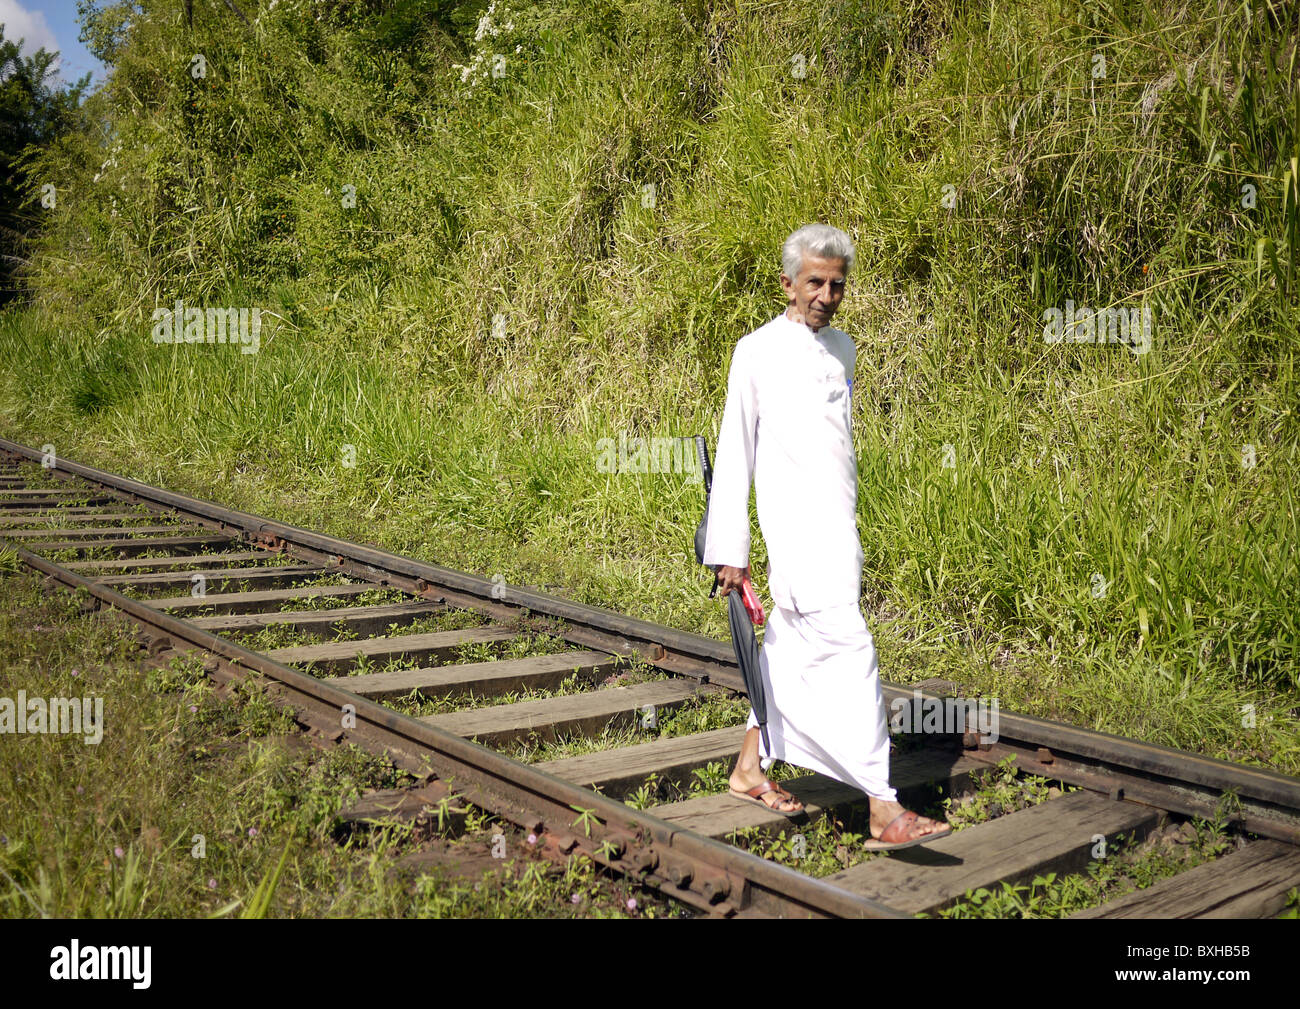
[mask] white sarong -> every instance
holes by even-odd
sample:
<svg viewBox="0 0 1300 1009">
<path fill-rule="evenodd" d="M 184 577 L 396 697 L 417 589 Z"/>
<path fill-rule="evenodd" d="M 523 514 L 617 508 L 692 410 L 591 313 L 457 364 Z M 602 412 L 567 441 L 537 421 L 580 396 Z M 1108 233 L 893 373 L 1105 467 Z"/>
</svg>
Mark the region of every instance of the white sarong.
<svg viewBox="0 0 1300 1009">
<path fill-rule="evenodd" d="M 829 326 L 815 331 L 782 315 L 739 340 L 734 350 L 728 378 L 728 394 L 718 439 L 704 559 L 706 565 L 746 567 L 750 552 L 749 503 L 751 484 L 756 488 L 758 517 L 770 558 L 770 587 L 775 603 L 765 634 L 761 660 L 772 752 L 765 755 L 828 775 L 883 800 L 896 798 L 888 777 L 889 737 L 873 639 L 859 610 L 862 553 L 856 525 L 857 465 L 852 441 L 850 399 L 857 352 L 850 336 Z M 751 710 L 750 729 L 758 724 Z"/>
<path fill-rule="evenodd" d="M 775 606 L 766 624 L 760 665 L 767 706 L 771 753 L 764 753 L 760 738 L 760 754 L 806 768 L 859 788 L 869 796 L 888 801 L 896 800 L 896 792 L 889 784 L 889 736 L 873 638 L 856 604 L 803 613 Z M 759 725 L 752 709 L 746 728 Z"/>
</svg>

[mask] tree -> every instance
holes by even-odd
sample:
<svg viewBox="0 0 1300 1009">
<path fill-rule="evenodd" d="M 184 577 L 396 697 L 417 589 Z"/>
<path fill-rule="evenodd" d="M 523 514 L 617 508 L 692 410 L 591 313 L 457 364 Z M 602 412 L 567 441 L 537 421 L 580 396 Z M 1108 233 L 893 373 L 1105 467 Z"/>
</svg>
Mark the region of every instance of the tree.
<svg viewBox="0 0 1300 1009">
<path fill-rule="evenodd" d="M 22 39 L 16 42 L 4 39 L 4 26 L 0 23 L 0 303 L 14 297 L 12 277 L 20 258 L 24 237 L 36 224 L 36 211 L 18 206 L 29 183 L 18 163 L 22 153 L 31 146 L 45 146 L 72 126 L 83 95 L 90 85 L 91 77 L 89 73 L 71 87 L 56 89 L 49 83 L 58 54 L 41 49 L 28 58 L 21 55 Z"/>
<path fill-rule="evenodd" d="M 124 0 L 101 7 L 92 0 L 77 0 L 78 20 L 82 27 L 79 39 L 98 60 L 107 66 L 116 63 L 117 54 L 124 41 L 131 19 L 141 12 L 138 4 L 129 0 Z M 186 3 L 187 16 L 192 20 L 191 5 Z"/>
</svg>

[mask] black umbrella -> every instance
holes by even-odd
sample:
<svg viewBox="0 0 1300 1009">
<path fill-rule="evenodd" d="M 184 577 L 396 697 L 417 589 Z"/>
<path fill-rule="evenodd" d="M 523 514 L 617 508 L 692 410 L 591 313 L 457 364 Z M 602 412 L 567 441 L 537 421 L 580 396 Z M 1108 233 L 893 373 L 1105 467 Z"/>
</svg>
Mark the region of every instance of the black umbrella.
<svg viewBox="0 0 1300 1009">
<path fill-rule="evenodd" d="M 732 591 L 728 596 L 730 629 L 735 653 L 749 699 L 759 725 L 765 751 L 770 755 L 771 747 L 767 727 L 766 698 L 761 677 L 759 649 L 753 627 L 764 622 L 764 616 L 761 605 L 749 579 L 745 577 L 742 591 Z M 696 436 L 695 441 L 706 492 L 705 512 L 696 530 L 694 543 L 697 562 L 703 564 L 707 530 L 708 506 L 711 491 L 712 471 L 704 436 Z M 710 599 L 716 594 L 718 583 L 716 572 Z"/>
<path fill-rule="evenodd" d="M 747 693 L 759 725 L 765 752 L 770 755 L 771 747 L 767 726 L 766 698 L 761 677 L 759 649 L 750 615 L 747 611 L 739 592 L 732 591 L 728 596 L 729 610 L 729 622 L 737 661 L 742 673 Z"/>
</svg>

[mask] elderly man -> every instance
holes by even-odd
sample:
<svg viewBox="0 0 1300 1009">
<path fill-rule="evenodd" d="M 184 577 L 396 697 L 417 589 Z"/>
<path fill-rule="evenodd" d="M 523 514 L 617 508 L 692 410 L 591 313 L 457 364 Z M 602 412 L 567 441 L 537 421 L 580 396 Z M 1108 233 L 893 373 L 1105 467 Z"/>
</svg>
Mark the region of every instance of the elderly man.
<svg viewBox="0 0 1300 1009">
<path fill-rule="evenodd" d="M 862 554 L 856 526 L 857 469 L 851 434 L 850 399 L 856 352 L 850 336 L 828 325 L 842 298 L 855 253 L 849 235 L 828 225 L 808 224 L 784 242 L 781 281 L 789 303 L 785 312 L 739 341 L 732 355 L 726 404 L 716 450 L 704 562 L 718 569 L 721 596 L 739 589 L 748 572 L 750 483 L 755 483 L 759 521 L 770 555 L 770 589 L 776 604 L 766 628 L 761 658 L 772 752 L 761 755 L 814 770 L 859 788 L 870 797 L 870 848 L 893 848 L 925 843 L 951 831 L 949 826 L 904 810 L 889 782 L 889 737 L 873 639 L 859 609 Z M 760 763 L 758 723 L 753 711 L 730 784 L 731 794 L 787 815 L 799 814 L 804 804 L 765 777 Z"/>
</svg>

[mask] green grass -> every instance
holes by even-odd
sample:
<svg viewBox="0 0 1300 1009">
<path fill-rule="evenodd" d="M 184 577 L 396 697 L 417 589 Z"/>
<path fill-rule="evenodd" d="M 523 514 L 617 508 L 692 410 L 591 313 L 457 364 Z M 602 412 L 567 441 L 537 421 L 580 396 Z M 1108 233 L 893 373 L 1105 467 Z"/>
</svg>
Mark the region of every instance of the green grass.
<svg viewBox="0 0 1300 1009">
<path fill-rule="evenodd" d="M 377 588 L 350 596 L 305 595 L 297 598 L 284 600 L 279 607 L 279 612 L 299 612 L 372 605 L 383 605 L 404 601 L 410 601 L 411 597 L 397 590 Z M 355 584 L 359 584 L 343 575 L 326 575 L 292 582 L 290 587 L 298 587 Z"/>
<path fill-rule="evenodd" d="M 939 0 L 846 0 L 826 6 L 672 3 L 510 5 L 513 30 L 475 42 L 481 4 L 406 0 L 379 18 L 344 4 L 314 20 L 286 2 L 262 13 L 255 47 L 228 16 L 197 14 L 193 33 L 148 0 L 85 127 L 32 161 L 36 177 L 58 180 L 59 204 L 30 248 L 27 301 L 0 314 L 0 423 L 8 436 L 152 483 L 515 584 L 560 584 L 568 597 L 725 638 L 725 619 L 690 551 L 703 491 L 684 473 L 601 472 L 598 440 L 715 434 L 733 342 L 779 312 L 778 243 L 800 223 L 825 218 L 854 234 L 859 255 L 837 323 L 859 347 L 854 403 L 865 606 L 886 679 L 906 683 L 940 675 L 1011 710 L 1300 774 L 1300 576 L 1296 521 L 1300 201 L 1300 81 L 1287 30 L 1268 9 L 1026 2 L 992 9 Z M 150 341 L 151 311 L 183 297 L 188 305 L 259 305 L 270 312 L 258 353 Z M 1152 308 L 1151 349 L 1045 341 L 1043 311 L 1067 303 Z M 460 69 L 499 47 L 509 51 L 505 77 L 461 80 Z M 206 52 L 211 73 L 199 81 L 179 70 L 193 51 Z M 751 561 L 763 593 L 766 552 L 757 535 Z M 791 59 L 807 50 L 809 73 L 795 77 Z"/>
<path fill-rule="evenodd" d="M 341 618 L 324 638 L 298 629 L 289 624 L 272 624 L 256 631 L 238 632 L 227 632 L 227 636 L 254 650 L 263 650 L 321 643 L 325 641 L 356 640 L 361 636 Z M 394 623 L 370 636 L 411 635 L 480 626 L 485 622 L 482 617 L 469 611 L 448 610 L 400 624 Z M 389 590 L 378 590 L 374 593 L 366 592 L 349 600 L 349 608 L 372 605 L 383 605 L 393 602 L 416 602 L 412 597 Z M 282 607 L 280 611 L 286 613 L 327 607 L 297 607 L 298 600 L 289 600 L 290 607 Z M 309 597 L 321 601 L 330 597 Z M 424 660 L 428 664 L 436 664 L 431 660 Z"/>
<path fill-rule="evenodd" d="M 1186 839 L 1171 831 L 1158 832 L 1140 844 L 1131 838 L 1119 838 L 1105 858 L 1093 858 L 1085 872 L 1037 875 L 1029 882 L 968 891 L 961 900 L 938 912 L 938 918 L 1060 918 L 1088 908 L 1096 907 L 1221 856 L 1234 847 L 1222 823 L 1197 819 L 1176 828 Z"/>
<path fill-rule="evenodd" d="M 519 832 L 487 815 L 471 815 L 462 833 L 437 835 L 388 821 L 338 840 L 338 811 L 368 790 L 411 783 L 391 762 L 349 745 L 318 751 L 299 738 L 293 722 L 255 679 L 224 693 L 213 690 L 198 661 L 179 656 L 162 666 L 142 669 L 126 623 L 80 616 L 76 593 L 48 592 L 31 573 L 0 574 L 6 606 L 0 609 L 0 663 L 8 695 L 25 688 L 29 696 L 102 696 L 105 732 L 100 746 L 62 735 L 10 736 L 0 752 L 0 911 L 6 917 L 554 917 L 659 917 L 683 914 L 682 908 L 602 873 L 584 856 L 554 868 L 540 862 Z M 501 859 L 490 856 L 499 834 Z"/>
<path fill-rule="evenodd" d="M 575 737 L 564 735 L 553 741 L 541 742 L 529 740 L 519 742 L 506 751 L 515 759 L 532 763 L 568 758 L 635 744 L 697 733 L 744 724 L 749 712 L 749 702 L 745 699 L 720 691 L 691 696 L 670 711 L 656 711 L 651 725 L 644 716 L 632 726 L 621 728 L 607 728 L 601 733 Z M 664 677 L 641 664 L 634 662 L 629 673 L 616 684 L 620 686 Z"/>
<path fill-rule="evenodd" d="M 733 832 L 727 837 L 728 841 L 756 855 L 816 877 L 824 877 L 870 860 L 885 857 L 882 853 L 864 852 L 862 845 L 868 835 L 847 828 L 841 819 L 824 816 L 809 824 L 792 825 L 775 832 L 756 827 Z"/>
<path fill-rule="evenodd" d="M 656 669 L 634 668 L 619 674 L 615 682 L 593 682 L 591 678 L 574 673 L 568 676 L 556 687 L 535 687 L 497 693 L 452 692 L 432 696 L 417 688 L 406 696 L 385 701 L 386 705 L 404 714 L 416 717 L 491 707 L 586 693 L 596 690 L 666 679 L 670 676 Z M 563 640 L 547 635 L 539 635 L 488 645 L 466 644 L 457 651 L 469 650 L 470 659 L 452 658 L 442 665 L 454 665 L 465 662 L 487 662 L 561 653 L 566 650 Z M 543 753 L 549 753 L 552 746 L 563 747 L 572 738 L 562 734 L 560 743 L 539 744 L 534 738 L 505 748 L 514 759 L 528 761 Z M 579 746 L 587 739 L 606 738 L 582 736 L 571 741 Z M 485 654 L 484 647 L 492 648 L 492 652 Z"/>
<path fill-rule="evenodd" d="M 1045 777 L 1017 774 L 1014 754 L 999 762 L 996 767 L 981 771 L 974 776 L 973 789 L 959 797 L 950 797 L 942 800 L 943 815 L 956 831 L 1010 813 L 1033 806 L 1077 789 L 1059 782 L 1051 783 Z"/>
</svg>

